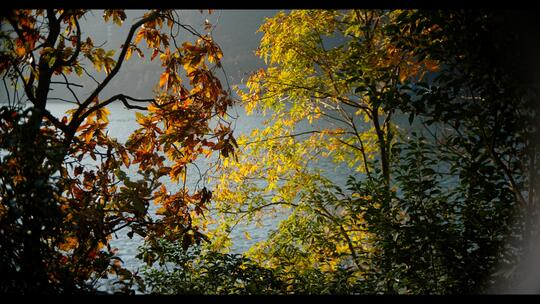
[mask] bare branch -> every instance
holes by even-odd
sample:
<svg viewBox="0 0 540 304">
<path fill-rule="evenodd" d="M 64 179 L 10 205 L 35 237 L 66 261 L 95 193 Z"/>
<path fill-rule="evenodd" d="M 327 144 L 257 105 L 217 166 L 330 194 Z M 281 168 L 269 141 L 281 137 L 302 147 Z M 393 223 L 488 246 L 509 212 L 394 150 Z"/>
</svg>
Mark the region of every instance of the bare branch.
<svg viewBox="0 0 540 304">
<path fill-rule="evenodd" d="M 83 114 L 80 117 L 81 122 L 89 115 L 97 110 L 106 106 L 117 100 L 119 100 L 129 109 L 134 109 L 146 111 L 147 107 L 138 106 L 129 104 L 128 100 L 134 101 L 137 102 L 155 102 L 155 100 L 153 99 L 138 99 L 122 94 L 117 94 L 102 102 L 90 108 Z"/>
<path fill-rule="evenodd" d="M 49 97 L 48 100 L 58 100 L 73 104 L 77 104 L 77 103 L 70 100 L 64 99 L 65 98 L 55 97 Z"/>
<path fill-rule="evenodd" d="M 77 102 L 77 104 L 80 104 L 80 100 L 79 100 L 77 95 L 75 93 L 71 88 L 70 86 L 72 85 L 75 86 L 83 88 L 82 87 L 84 86 L 68 82 L 68 80 L 65 74 L 63 72 L 61 73 L 65 81 L 66 86 L 68 89 L 70 91 Z"/>
<path fill-rule="evenodd" d="M 249 142 L 244 145 L 247 146 L 254 143 L 258 143 L 263 142 L 280 139 L 285 138 L 291 138 L 303 135 L 310 134 L 319 133 L 323 133 L 323 132 L 316 130 L 311 130 L 313 131 L 299 132 L 301 133 L 286 135 L 273 137 L 271 138 L 267 138 L 262 140 Z M 345 132 L 335 132 L 335 134 L 342 134 Z"/>
<path fill-rule="evenodd" d="M 63 77 L 64 75 L 65 81 L 66 82 L 51 81 L 51 84 L 64 84 L 69 87 L 70 86 L 74 86 L 82 88 L 84 87 L 81 85 L 69 82 L 68 81 L 65 75 L 62 73 Z"/>
<path fill-rule="evenodd" d="M 89 77 L 98 85 L 100 84 L 99 81 L 96 80 L 95 77 L 94 77 L 89 73 L 85 67 L 81 65 L 82 70 L 83 70 L 88 77 Z"/>
<path fill-rule="evenodd" d="M 19 68 L 16 62 L 15 63 L 13 59 L 10 59 L 12 66 L 19 76 L 19 77 L 23 84 L 24 90 L 29 100 L 35 105 L 36 105 L 36 97 L 33 95 L 32 88 L 29 84 L 25 82 L 24 77 L 22 72 Z"/>
</svg>

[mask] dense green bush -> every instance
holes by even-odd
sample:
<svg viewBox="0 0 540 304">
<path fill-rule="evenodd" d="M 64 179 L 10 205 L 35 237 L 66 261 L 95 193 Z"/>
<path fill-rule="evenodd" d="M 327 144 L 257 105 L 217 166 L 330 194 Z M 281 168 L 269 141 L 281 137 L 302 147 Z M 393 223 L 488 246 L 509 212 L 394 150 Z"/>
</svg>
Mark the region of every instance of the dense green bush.
<svg viewBox="0 0 540 304">
<path fill-rule="evenodd" d="M 144 271 L 145 284 L 148 292 L 163 294 L 269 294 L 278 293 L 282 288 L 283 284 L 271 270 L 259 266 L 248 259 L 237 254 L 224 254 L 203 249 L 202 246 L 195 246 L 185 250 L 180 244 L 164 240 L 155 245 L 160 249 L 153 248 L 153 252 L 157 250 L 163 253 L 158 266 L 146 267 Z M 147 256 L 149 247 L 142 247 L 140 257 Z"/>
<path fill-rule="evenodd" d="M 335 272 L 326 272 L 316 268 L 302 269 L 286 272 L 281 267 L 271 268 L 261 267 L 258 263 L 240 254 L 229 254 L 210 251 L 202 246 L 195 246 L 186 250 L 179 244 L 166 241 L 161 241 L 158 246 L 163 254 L 159 262 L 159 266 L 145 267 L 143 273 L 146 292 L 160 294 L 204 294 L 208 295 L 225 294 L 355 294 L 368 292 L 365 282 L 355 279 L 353 271 L 344 267 L 339 267 Z M 147 248 L 141 248 L 140 255 L 141 257 L 147 254 Z"/>
</svg>

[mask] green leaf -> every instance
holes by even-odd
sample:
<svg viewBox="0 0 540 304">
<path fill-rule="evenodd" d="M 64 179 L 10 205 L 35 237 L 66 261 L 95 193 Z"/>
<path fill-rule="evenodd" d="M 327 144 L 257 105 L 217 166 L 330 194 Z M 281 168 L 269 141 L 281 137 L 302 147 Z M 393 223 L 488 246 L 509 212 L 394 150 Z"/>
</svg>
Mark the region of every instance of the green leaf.
<svg viewBox="0 0 540 304">
<path fill-rule="evenodd" d="M 414 120 L 415 115 L 414 112 L 412 112 L 409 114 L 408 121 L 411 126 Z"/>
<path fill-rule="evenodd" d="M 48 67 L 51 68 L 52 68 L 56 61 L 56 56 L 55 58 L 54 56 L 50 58 L 48 62 Z"/>
<path fill-rule="evenodd" d="M 146 212 L 145 203 L 142 199 L 137 196 L 133 196 L 133 206 L 135 210 L 143 214 Z"/>
</svg>

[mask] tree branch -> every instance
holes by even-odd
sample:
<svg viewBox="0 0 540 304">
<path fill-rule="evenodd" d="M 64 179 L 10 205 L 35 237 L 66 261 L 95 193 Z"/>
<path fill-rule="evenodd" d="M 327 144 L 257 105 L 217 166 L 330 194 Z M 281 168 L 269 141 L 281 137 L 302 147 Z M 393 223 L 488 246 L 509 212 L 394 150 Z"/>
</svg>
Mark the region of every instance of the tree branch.
<svg viewBox="0 0 540 304">
<path fill-rule="evenodd" d="M 12 66 L 18 75 L 23 84 L 24 89 L 25 93 L 30 101 L 35 105 L 37 106 L 36 101 L 36 97 L 33 95 L 32 88 L 29 84 L 25 82 L 24 77 L 24 76 L 16 63 L 13 59 L 10 59 Z"/>
<path fill-rule="evenodd" d="M 64 65 L 69 66 L 74 63 L 77 58 L 78 58 L 81 48 L 81 31 L 79 23 L 77 18 L 73 18 L 74 20 L 75 26 L 76 24 L 77 33 L 76 35 L 77 39 L 75 51 L 70 58 L 66 61 L 62 62 L 63 64 Z"/>
<path fill-rule="evenodd" d="M 158 17 L 161 14 L 158 12 L 154 12 L 142 19 L 132 25 L 124 43 L 122 49 L 115 66 L 107 76 L 81 105 L 74 114 L 73 117 L 74 117 L 69 126 L 72 130 L 76 130 L 77 128 L 82 122 L 87 115 L 86 113 L 82 115 L 81 114 L 88 106 L 108 84 L 116 75 L 120 69 L 125 58 L 127 51 L 131 44 L 131 41 L 135 33 L 136 29 L 145 23 L 154 19 Z"/>
<path fill-rule="evenodd" d="M 303 135 L 317 133 L 322 133 L 321 131 L 315 130 L 311 130 L 313 131 L 308 131 L 302 132 L 295 134 L 285 135 L 268 138 L 262 140 L 249 142 L 244 145 L 247 146 L 254 143 L 258 143 L 263 142 L 280 139 L 283 138 L 291 138 Z"/>
<path fill-rule="evenodd" d="M 117 94 L 102 102 L 90 108 L 83 114 L 80 117 L 81 122 L 89 115 L 99 109 L 104 107 L 117 100 L 121 100 L 124 105 L 125 106 L 129 109 L 147 110 L 147 107 L 138 106 L 132 105 L 129 104 L 127 100 L 130 100 L 138 102 L 154 102 L 154 99 L 138 99 L 122 94 Z"/>
</svg>

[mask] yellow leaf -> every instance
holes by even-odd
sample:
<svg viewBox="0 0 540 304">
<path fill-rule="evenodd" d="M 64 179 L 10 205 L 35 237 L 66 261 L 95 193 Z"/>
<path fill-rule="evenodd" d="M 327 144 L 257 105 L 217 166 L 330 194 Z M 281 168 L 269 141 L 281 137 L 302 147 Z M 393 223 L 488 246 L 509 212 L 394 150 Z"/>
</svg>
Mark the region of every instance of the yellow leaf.
<svg viewBox="0 0 540 304">
<path fill-rule="evenodd" d="M 166 208 L 162 206 L 163 207 L 161 207 L 156 210 L 156 214 L 159 215 L 160 215 L 164 214 L 167 210 Z"/>
<path fill-rule="evenodd" d="M 110 113 L 110 111 L 105 107 L 101 108 L 96 111 L 96 117 L 98 121 L 108 122 L 108 116 Z"/>
<path fill-rule="evenodd" d="M 143 114 L 139 112 L 135 112 L 136 120 L 140 125 L 141 123 L 141 125 L 145 123 L 145 118 L 144 114 Z"/>
<path fill-rule="evenodd" d="M 146 30 L 143 28 L 141 28 L 137 34 L 137 35 L 134 42 L 136 44 L 138 44 L 142 38 L 145 33 Z"/>
</svg>

